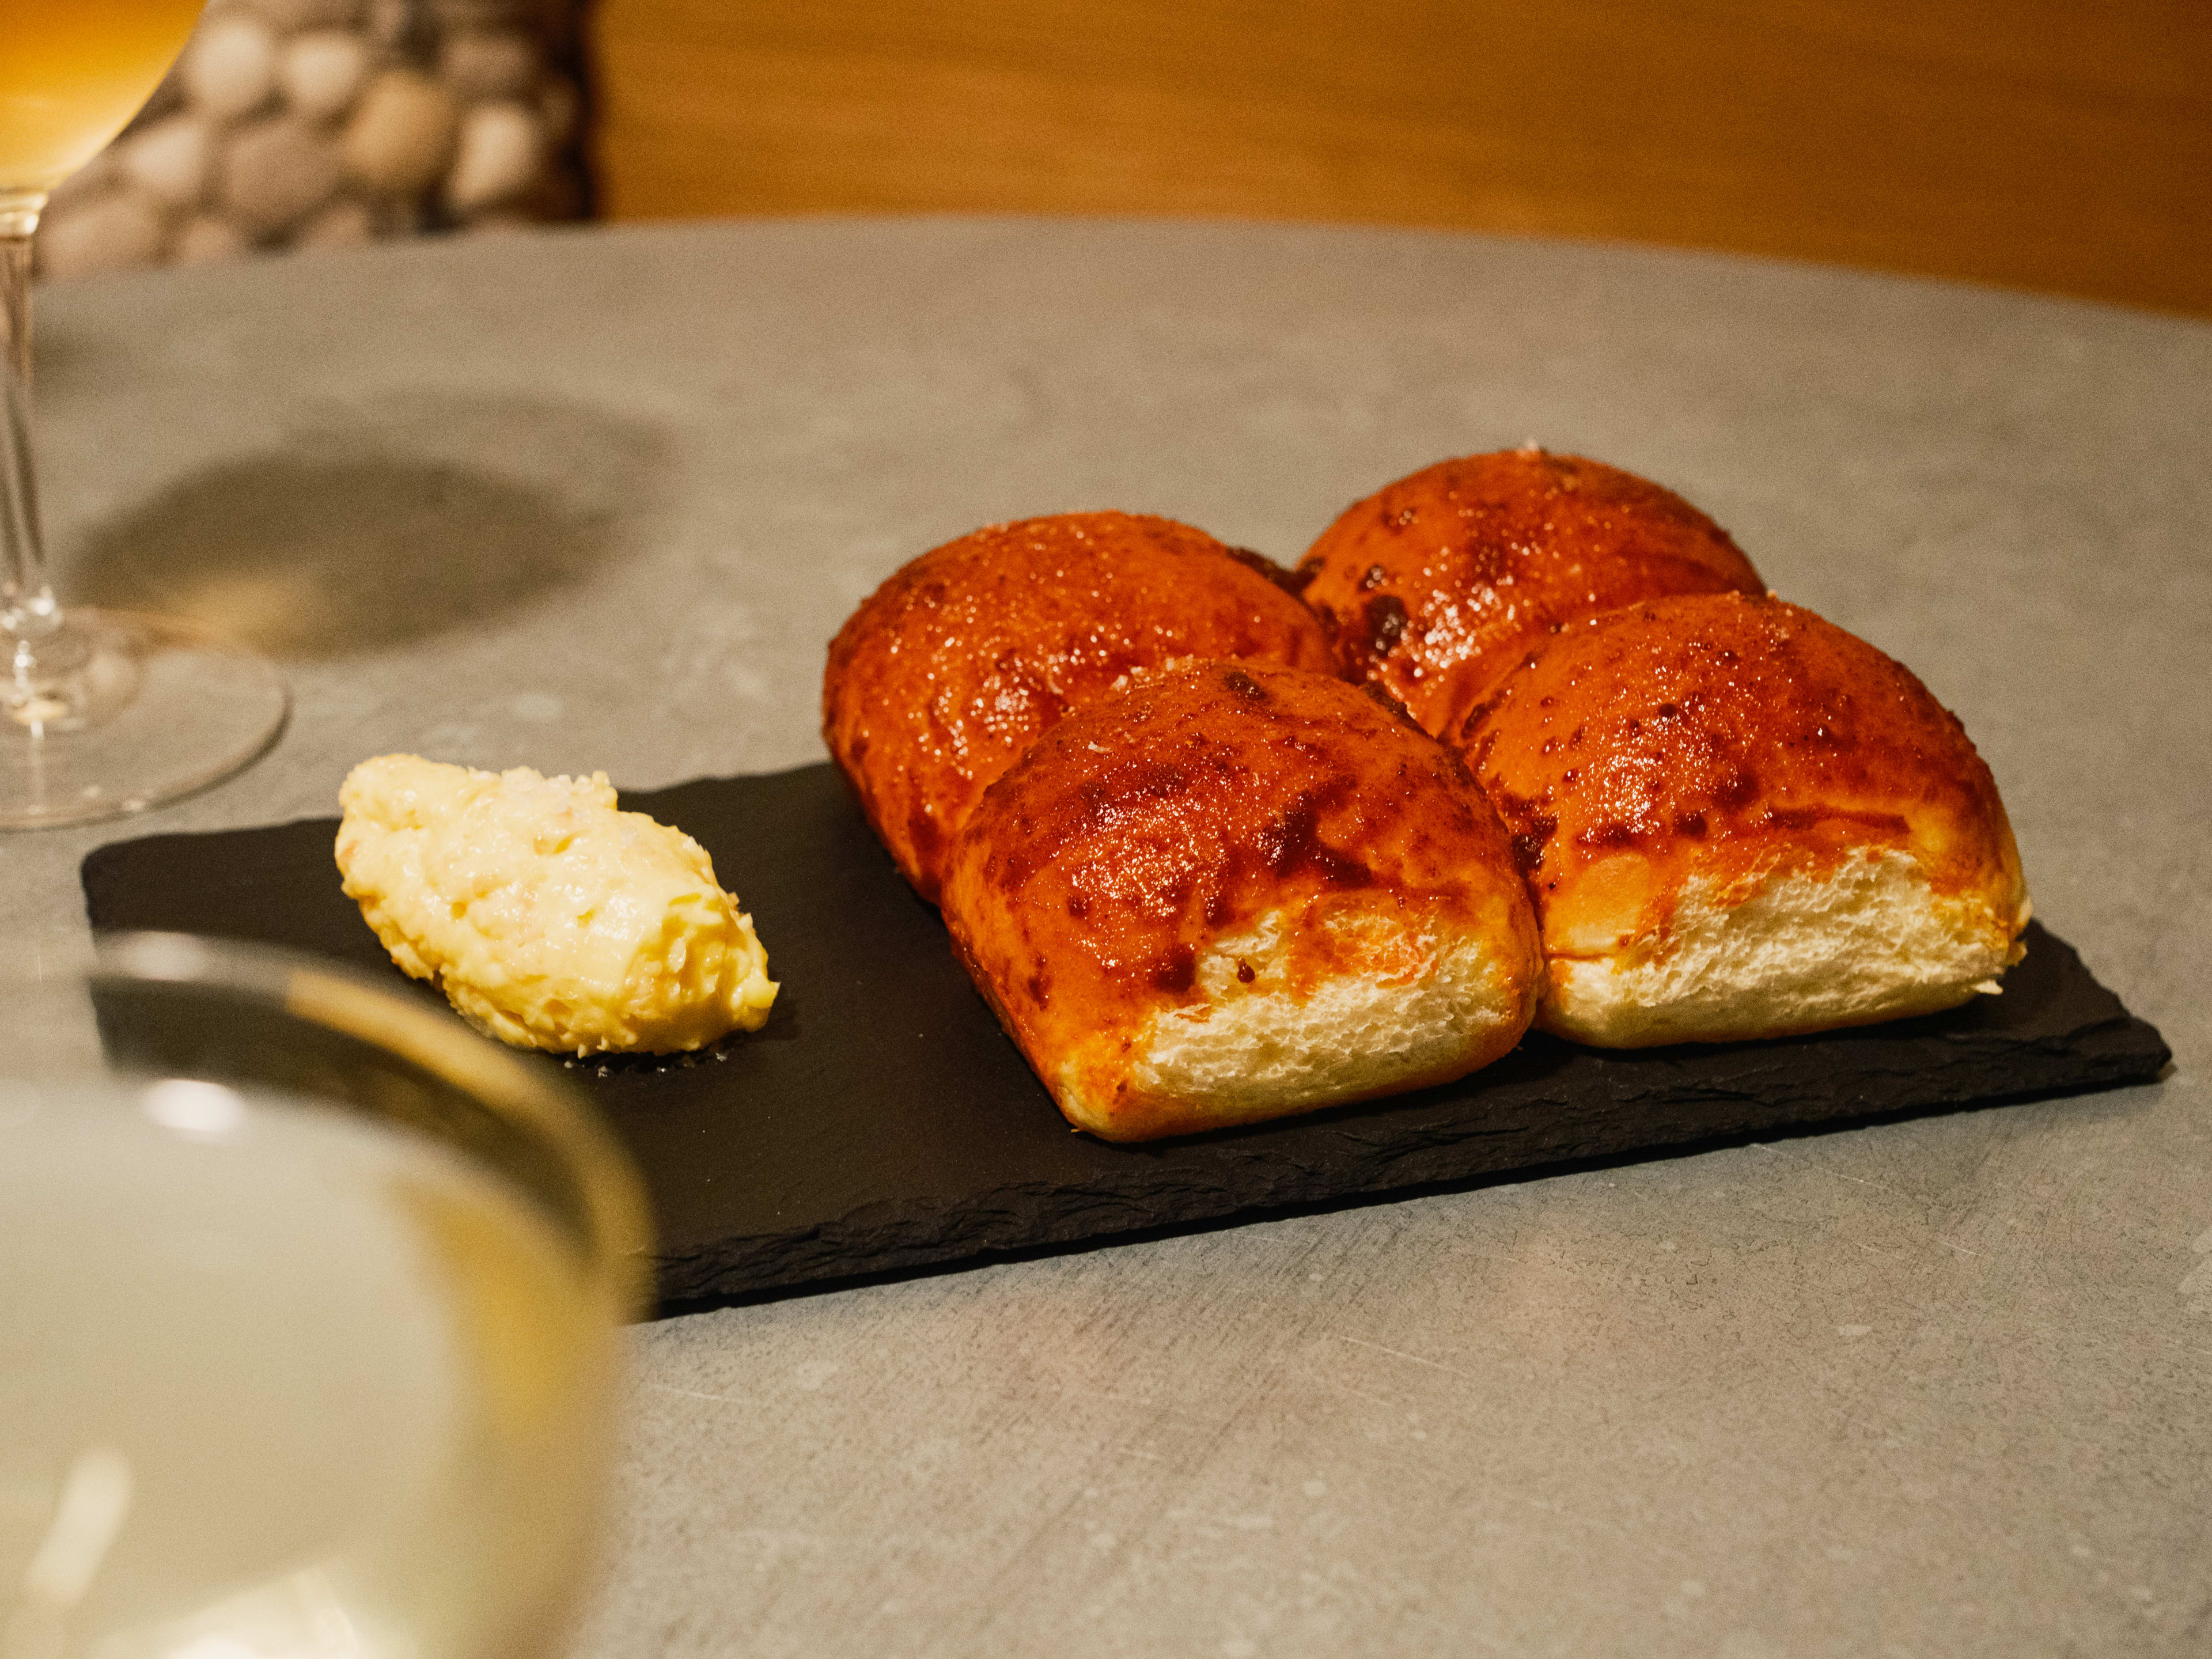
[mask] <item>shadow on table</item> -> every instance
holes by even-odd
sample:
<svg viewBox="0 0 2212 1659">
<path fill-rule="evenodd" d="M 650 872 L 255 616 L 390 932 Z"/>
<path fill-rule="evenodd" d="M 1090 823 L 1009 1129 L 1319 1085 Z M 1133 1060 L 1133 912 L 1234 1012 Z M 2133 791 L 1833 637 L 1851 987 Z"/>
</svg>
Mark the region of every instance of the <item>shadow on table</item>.
<svg viewBox="0 0 2212 1659">
<path fill-rule="evenodd" d="M 395 401 L 302 435 L 284 448 L 231 459 L 186 477 L 88 531 L 68 564 L 64 600 L 189 616 L 280 658 L 328 658 L 387 647 L 487 621 L 574 586 L 640 544 L 639 526 L 658 508 L 666 443 L 656 428 L 580 408 L 532 402 L 440 398 Z"/>
</svg>

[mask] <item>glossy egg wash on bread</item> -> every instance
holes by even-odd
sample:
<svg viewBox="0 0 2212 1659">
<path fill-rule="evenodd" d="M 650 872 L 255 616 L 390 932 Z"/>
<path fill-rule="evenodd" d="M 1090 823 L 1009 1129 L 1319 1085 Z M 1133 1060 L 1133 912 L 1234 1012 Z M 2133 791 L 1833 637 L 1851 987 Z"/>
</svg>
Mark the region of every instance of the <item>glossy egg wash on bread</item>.
<svg viewBox="0 0 2212 1659">
<path fill-rule="evenodd" d="M 1757 572 L 1721 526 L 1671 490 L 1608 465 L 1531 447 L 1438 462 L 1350 507 L 1315 544 L 1297 568 L 1304 598 L 1330 632 L 1343 674 L 1382 684 L 1432 734 L 1449 738 L 1493 684 L 1561 625 L 1635 601 L 1677 593 L 1764 591 Z"/>
<path fill-rule="evenodd" d="M 879 836 L 917 890 L 936 900 L 950 844 L 984 790 L 1061 717 L 1108 693 L 1127 673 L 1182 659 L 1235 659 L 1328 671 L 1332 654 L 1318 623 L 1282 584 L 1288 573 L 1188 526 L 1160 518 L 1111 512 L 1071 513 L 984 528 L 921 556 L 888 579 L 848 621 L 831 644 L 823 684 L 823 738 Z"/>
<path fill-rule="evenodd" d="M 1501 823 L 1458 757 L 1377 697 L 1331 677 L 1218 661 L 1141 676 L 1129 690 L 1063 720 L 988 792 L 954 847 L 944 910 L 956 948 L 1070 1121 L 1114 1141 L 1152 1139 L 1361 1100 L 1460 1077 L 1510 1049 L 1532 1017 L 1540 966 L 1534 922 Z"/>
<path fill-rule="evenodd" d="M 1990 988 L 2014 960 L 2031 909 L 2017 850 L 1994 780 L 1959 723 L 1908 671 L 1870 646 L 1808 611 L 1777 600 L 1728 594 L 1658 599 L 1568 627 L 1474 712 L 1461 732 L 1471 763 L 1508 826 L 1541 925 L 1546 968 L 1540 1026 L 1590 1044 L 1624 1047 L 1781 1036 L 1936 1012 Z"/>
</svg>

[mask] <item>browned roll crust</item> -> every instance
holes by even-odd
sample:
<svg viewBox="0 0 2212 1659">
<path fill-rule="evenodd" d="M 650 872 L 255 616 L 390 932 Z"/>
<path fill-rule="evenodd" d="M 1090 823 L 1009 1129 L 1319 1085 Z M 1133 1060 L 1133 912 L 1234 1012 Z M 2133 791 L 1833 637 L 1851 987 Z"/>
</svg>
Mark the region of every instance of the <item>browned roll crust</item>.
<svg viewBox="0 0 2212 1659">
<path fill-rule="evenodd" d="M 1935 1011 L 1965 1000 L 2014 961 L 2029 906 L 2017 850 L 1995 782 L 1958 721 L 1899 663 L 1814 614 L 1778 600 L 1729 594 L 1660 599 L 1571 626 L 1501 684 L 1462 731 L 1470 761 L 1511 831 L 1543 930 L 1547 981 L 1539 1024 L 1605 1046 L 1777 1036 Z"/>
<path fill-rule="evenodd" d="M 1376 680 L 1402 702 L 1428 732 L 1451 735 L 1493 683 L 1559 626 L 1624 605 L 1673 593 L 1765 591 L 1757 572 L 1722 528 L 1689 503 L 1661 486 L 1604 464 L 1530 447 L 1439 462 L 1349 507 L 1316 543 L 1299 565 L 1305 599 L 1330 630 L 1346 677 Z"/>
<path fill-rule="evenodd" d="M 982 792 L 1043 732 L 1131 672 L 1182 658 L 1229 658 L 1328 671 L 1334 662 L 1321 627 L 1280 582 L 1285 572 L 1191 527 L 1162 518 L 1097 511 L 989 526 L 919 556 L 890 577 L 848 621 L 830 646 L 823 689 L 823 736 L 879 836 L 917 890 L 935 900 L 950 843 Z"/>
<path fill-rule="evenodd" d="M 944 916 L 969 969 L 1070 1121 L 1113 1140 L 1139 1140 L 1281 1115 L 1446 1081 L 1497 1058 L 1516 1042 L 1532 1012 L 1538 961 L 1534 922 L 1500 823 L 1456 754 L 1363 690 L 1308 672 L 1214 662 L 1155 673 L 1061 721 L 988 791 L 954 846 L 944 888 Z"/>
</svg>

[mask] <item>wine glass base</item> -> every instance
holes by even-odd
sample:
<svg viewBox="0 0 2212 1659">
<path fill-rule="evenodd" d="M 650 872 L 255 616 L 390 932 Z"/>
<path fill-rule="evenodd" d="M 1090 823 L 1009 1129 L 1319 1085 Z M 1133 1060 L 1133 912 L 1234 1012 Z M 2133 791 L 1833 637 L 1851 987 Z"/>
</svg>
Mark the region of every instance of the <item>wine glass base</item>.
<svg viewBox="0 0 2212 1659">
<path fill-rule="evenodd" d="M 175 618 L 126 611 L 72 608 L 64 613 L 67 639 L 40 648 L 41 679 L 34 688 L 13 687 L 0 678 L 0 830 L 53 826 L 129 814 L 207 787 L 259 757 L 277 737 L 289 711 L 289 694 L 268 661 L 193 623 Z"/>
</svg>

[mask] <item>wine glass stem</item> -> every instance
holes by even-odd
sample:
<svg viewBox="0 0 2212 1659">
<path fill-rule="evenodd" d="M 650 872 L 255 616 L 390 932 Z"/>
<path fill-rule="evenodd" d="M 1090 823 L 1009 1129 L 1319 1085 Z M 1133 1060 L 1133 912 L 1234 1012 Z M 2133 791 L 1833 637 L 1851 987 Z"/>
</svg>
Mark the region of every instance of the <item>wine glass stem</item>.
<svg viewBox="0 0 2212 1659">
<path fill-rule="evenodd" d="M 47 579 L 38 499 L 33 432 L 31 312 L 32 243 L 45 198 L 43 193 L 0 193 L 0 317 L 6 329 L 5 362 L 4 455 L 0 459 L 0 541 L 4 541 L 4 562 L 0 562 L 0 645 L 9 659 L 0 663 L 0 679 L 26 684 L 34 678 L 34 647 L 58 628 L 61 618 Z"/>
</svg>

